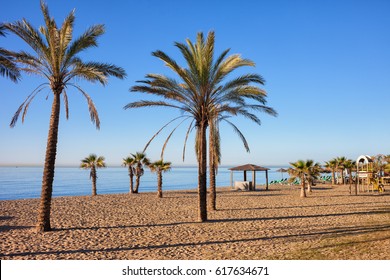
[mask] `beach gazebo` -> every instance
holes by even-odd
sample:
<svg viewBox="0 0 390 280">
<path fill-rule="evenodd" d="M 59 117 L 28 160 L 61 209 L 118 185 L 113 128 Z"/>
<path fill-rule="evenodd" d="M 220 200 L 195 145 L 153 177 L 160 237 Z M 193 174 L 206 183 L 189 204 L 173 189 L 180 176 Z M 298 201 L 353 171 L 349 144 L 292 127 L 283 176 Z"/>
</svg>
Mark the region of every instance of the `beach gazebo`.
<svg viewBox="0 0 390 280">
<path fill-rule="evenodd" d="M 243 177 L 244 181 L 242 182 L 235 182 L 237 183 L 241 183 L 246 184 L 250 187 L 247 188 L 250 190 L 255 190 L 256 184 L 256 171 L 265 171 L 266 179 L 266 190 L 268 190 L 268 172 L 269 168 L 267 168 L 252 164 L 245 164 L 247 165 L 236 166 L 238 167 L 228 168 L 231 172 L 231 187 L 233 187 L 233 171 L 243 171 L 244 179 Z M 248 182 L 247 179 L 247 171 L 252 171 L 252 182 Z"/>
</svg>

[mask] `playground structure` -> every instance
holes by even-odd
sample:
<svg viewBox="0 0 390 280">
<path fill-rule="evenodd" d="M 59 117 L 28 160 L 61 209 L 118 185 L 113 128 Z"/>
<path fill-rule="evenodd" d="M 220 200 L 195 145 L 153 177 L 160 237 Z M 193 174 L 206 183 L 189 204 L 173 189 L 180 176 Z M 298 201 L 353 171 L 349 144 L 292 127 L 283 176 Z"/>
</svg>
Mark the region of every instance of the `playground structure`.
<svg viewBox="0 0 390 280">
<path fill-rule="evenodd" d="M 358 192 L 368 192 L 372 191 L 385 192 L 385 186 L 390 186 L 390 177 L 381 176 L 384 174 L 376 173 L 374 166 L 374 162 L 370 156 L 364 155 L 360 155 L 356 161 L 357 170 L 356 174 L 357 180 L 357 188 Z"/>
</svg>

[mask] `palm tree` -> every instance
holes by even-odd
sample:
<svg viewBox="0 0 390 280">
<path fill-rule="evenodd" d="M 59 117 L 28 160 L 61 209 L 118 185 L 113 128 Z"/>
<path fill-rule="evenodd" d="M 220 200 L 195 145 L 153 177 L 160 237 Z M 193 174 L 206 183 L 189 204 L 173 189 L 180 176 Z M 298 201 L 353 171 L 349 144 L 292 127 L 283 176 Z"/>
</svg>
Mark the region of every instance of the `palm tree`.
<svg viewBox="0 0 390 280">
<path fill-rule="evenodd" d="M 7 50 L 0 47 L 0 75 L 7 77 L 13 81 L 13 82 L 17 82 L 20 78 L 20 73 L 18 68 L 16 64 L 15 63 L 15 53 Z M 4 24 L 0 24 L 0 36 L 5 36 L 5 28 Z"/>
<path fill-rule="evenodd" d="M 170 171 L 171 169 L 171 162 L 164 162 L 162 158 L 161 160 L 157 161 L 154 162 L 149 165 L 150 170 L 157 173 L 157 188 L 158 186 L 157 192 L 157 196 L 158 198 L 162 198 L 162 173 L 165 172 Z"/>
<path fill-rule="evenodd" d="M 288 168 L 288 172 L 290 176 L 289 181 L 292 182 L 299 180 L 301 183 L 301 188 L 300 197 L 302 198 L 306 197 L 306 192 L 305 187 L 306 181 L 306 177 L 308 173 L 308 163 L 302 160 L 298 160 L 297 162 L 293 162 L 289 164 L 293 167 Z"/>
<path fill-rule="evenodd" d="M 134 169 L 135 161 L 134 157 L 129 156 L 125 158 L 123 158 L 122 166 L 128 167 L 128 172 L 130 179 L 130 184 L 129 193 L 134 193 L 133 183 L 133 179 L 135 171 Z"/>
<path fill-rule="evenodd" d="M 90 178 L 92 181 L 92 196 L 96 196 L 97 194 L 96 182 L 97 180 L 97 174 L 96 169 L 98 168 L 102 168 L 106 167 L 105 161 L 104 163 L 105 158 L 102 156 L 97 157 L 97 155 L 95 154 L 90 154 L 90 155 L 82 160 L 81 159 L 81 163 L 80 167 L 84 169 L 90 169 Z"/>
<path fill-rule="evenodd" d="M 150 161 L 149 158 L 147 158 L 145 153 L 141 152 L 136 152 L 136 154 L 131 154 L 134 160 L 134 173 L 136 177 L 136 185 L 134 191 L 134 193 L 138 193 L 140 181 L 140 177 L 144 175 L 144 166 L 148 167 L 150 165 Z"/>
<path fill-rule="evenodd" d="M 259 118 L 248 110 L 263 111 L 276 115 L 276 113 L 272 108 L 264 106 L 266 102 L 266 93 L 256 86 L 250 84 L 264 84 L 264 80 L 259 74 L 244 74 L 233 79 L 228 82 L 224 82 L 229 74 L 236 69 L 245 66 L 255 66 L 251 60 L 241 58 L 238 54 L 227 56 L 229 49 L 224 51 L 214 61 L 214 45 L 215 37 L 214 32 L 209 32 L 205 40 L 203 33 L 198 33 L 195 45 L 188 38 L 186 44 L 176 42 L 175 46 L 179 49 L 186 62 L 186 67 L 181 67 L 177 62 L 162 51 L 156 51 L 151 54 L 162 60 L 181 80 L 177 80 L 160 74 L 146 74 L 146 80 L 140 81 L 141 85 L 133 86 L 130 90 L 134 92 L 141 92 L 156 95 L 165 99 L 162 101 L 148 101 L 144 100 L 127 104 L 124 109 L 157 106 L 167 107 L 177 109 L 182 113 L 184 118 L 188 118 L 191 122 L 187 135 L 193 125 L 196 131 L 195 136 L 195 148 L 198 164 L 198 221 L 207 221 L 207 144 L 206 133 L 211 121 L 224 114 L 231 116 L 244 116 L 259 124 Z M 247 98 L 256 103 L 247 103 Z"/>
<path fill-rule="evenodd" d="M 345 169 L 344 165 L 347 160 L 346 157 L 342 156 L 344 157 L 338 157 L 336 158 L 337 164 L 337 169 L 339 170 L 340 174 L 341 180 L 340 184 L 345 184 L 344 175 L 344 169 Z"/>
<path fill-rule="evenodd" d="M 373 159 L 373 165 L 374 171 L 380 175 L 381 176 L 383 176 L 384 168 L 386 164 L 385 157 L 385 155 L 381 154 L 379 154 L 375 156 L 370 157 Z"/>
<path fill-rule="evenodd" d="M 331 170 L 332 177 L 331 182 L 332 185 L 335 185 L 335 173 L 337 166 L 337 161 L 335 158 L 329 161 L 325 162 L 325 167 Z"/>
<path fill-rule="evenodd" d="M 344 167 L 347 171 L 349 175 L 349 193 L 352 194 L 352 173 L 355 168 L 356 170 L 356 166 L 355 162 L 350 159 L 349 159 L 344 162 Z M 357 190 L 355 190 L 356 192 L 357 195 Z"/>
<path fill-rule="evenodd" d="M 308 188 L 308 192 L 312 192 L 312 190 L 311 188 L 315 181 L 318 177 L 319 176 L 321 171 L 321 167 L 319 163 L 317 161 L 315 164 L 313 160 L 307 160 L 306 162 L 307 174 Z"/>
<path fill-rule="evenodd" d="M 35 55 L 23 51 L 16 54 L 16 61 L 22 66 L 21 70 L 31 74 L 35 74 L 44 78 L 48 81 L 40 85 L 33 91 L 21 105 L 15 114 L 11 122 L 11 127 L 15 126 L 19 116 L 23 110 L 22 122 L 34 97 L 46 87 L 49 87 L 53 95 L 53 100 L 47 144 L 45 161 L 42 184 L 41 200 L 39 208 L 37 231 L 41 232 L 51 230 L 50 221 L 51 201 L 57 148 L 61 98 L 62 94 L 66 115 L 68 119 L 68 88 L 72 87 L 78 90 L 87 100 L 91 119 L 99 130 L 100 122 L 97 111 L 91 98 L 81 87 L 74 83 L 75 80 L 86 80 L 92 82 L 98 82 L 106 86 L 108 77 L 112 76 L 122 79 L 126 75 L 123 69 L 114 65 L 95 62 L 83 62 L 79 56 L 81 52 L 97 45 L 97 40 L 104 32 L 104 25 L 98 25 L 92 26 L 78 38 L 72 41 L 73 28 L 75 17 L 73 10 L 66 18 L 60 29 L 49 15 L 48 7 L 41 1 L 41 9 L 44 17 L 45 25 L 37 29 L 25 20 L 6 25 L 6 28 L 24 40 L 34 51 Z"/>
</svg>

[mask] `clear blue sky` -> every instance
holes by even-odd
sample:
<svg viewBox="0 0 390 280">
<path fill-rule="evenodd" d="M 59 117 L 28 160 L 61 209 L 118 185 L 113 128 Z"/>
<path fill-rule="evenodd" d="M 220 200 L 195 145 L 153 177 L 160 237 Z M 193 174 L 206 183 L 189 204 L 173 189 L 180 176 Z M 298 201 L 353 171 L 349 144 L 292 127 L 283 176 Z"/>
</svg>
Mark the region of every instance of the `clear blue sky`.
<svg viewBox="0 0 390 280">
<path fill-rule="evenodd" d="M 264 88 L 268 93 L 268 105 L 279 112 L 277 119 L 260 113 L 262 127 L 241 119 L 234 120 L 247 137 L 251 150 L 247 155 L 239 139 L 229 127 L 222 125 L 222 165 L 254 163 L 262 165 L 276 165 L 309 158 L 322 162 L 337 156 L 344 156 L 355 159 L 361 154 L 374 155 L 380 153 L 390 154 L 390 130 L 388 126 L 390 118 L 390 0 L 344 1 L 203 1 L 103 1 L 47 0 L 50 11 L 59 25 L 72 9 L 76 8 L 75 37 L 94 24 L 104 23 L 107 31 L 100 39 L 99 47 L 84 53 L 83 59 L 117 64 L 127 71 L 128 76 L 126 80 L 111 79 L 107 87 L 83 82 L 79 83 L 93 98 L 101 119 L 101 130 L 97 131 L 91 123 L 85 100 L 76 92 L 69 92 L 70 119 L 66 120 L 63 113 L 60 122 L 57 164 L 77 165 L 82 158 L 93 152 L 105 156 L 109 165 L 119 165 L 122 158 L 132 152 L 142 150 L 146 142 L 163 124 L 179 114 L 176 110 L 162 109 L 123 110 L 123 105 L 146 96 L 127 91 L 147 73 L 170 73 L 159 60 L 151 56 L 151 52 L 160 49 L 180 61 L 180 54 L 173 45 L 174 41 L 194 40 L 197 32 L 214 30 L 216 34 L 216 54 L 231 47 L 231 54 L 237 53 L 256 62 L 256 68 L 246 68 L 244 72 L 255 72 L 261 74 L 267 82 Z M 17 85 L 0 76 L 0 164 L 43 164 L 52 97 L 46 100 L 47 94 L 41 94 L 32 102 L 24 125 L 20 121 L 14 129 L 9 128 L 10 120 L 18 107 L 32 90 L 43 81 L 36 77 L 25 75 Z M 0 22 L 12 22 L 24 17 L 36 26 L 43 24 L 38 0 L 2 1 Z M 185 132 L 185 127 L 175 133 L 166 151 L 165 159 L 181 165 L 181 153 Z M 6 38 L 0 38 L 0 46 L 12 50 L 28 49 L 23 41 L 10 33 Z M 154 160 L 158 160 L 164 137 L 160 137 L 149 147 L 148 156 Z M 188 148 L 185 164 L 196 164 L 192 135 Z"/>
</svg>

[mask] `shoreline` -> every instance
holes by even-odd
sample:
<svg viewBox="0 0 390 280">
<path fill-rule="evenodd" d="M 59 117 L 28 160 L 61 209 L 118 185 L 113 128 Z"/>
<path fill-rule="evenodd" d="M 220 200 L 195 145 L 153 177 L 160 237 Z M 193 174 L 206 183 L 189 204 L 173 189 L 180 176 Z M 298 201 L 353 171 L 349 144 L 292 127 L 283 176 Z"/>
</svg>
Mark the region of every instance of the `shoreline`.
<svg viewBox="0 0 390 280">
<path fill-rule="evenodd" d="M 217 192 L 217 211 L 208 211 L 209 221 L 205 223 L 196 223 L 197 209 L 197 190 L 165 191 L 163 199 L 158 199 L 155 192 L 140 193 L 136 195 L 120 194 L 103 194 L 96 197 L 87 196 L 53 197 L 52 220 L 53 231 L 41 234 L 35 233 L 34 228 L 39 199 L 29 199 L 0 201 L 0 230 L 1 234 L 0 259 L 72 259 L 77 260 L 96 259 L 181 259 L 185 260 L 194 259 L 320 259 L 390 259 L 390 252 L 382 249 L 390 246 L 390 194 L 364 194 L 353 196 L 348 195 L 348 186 L 337 186 L 332 188 L 328 185 L 317 185 L 306 199 L 299 198 L 299 187 L 273 185 L 269 191 L 259 191 L 253 192 L 231 191 L 229 187 L 218 187 Z"/>
</svg>

